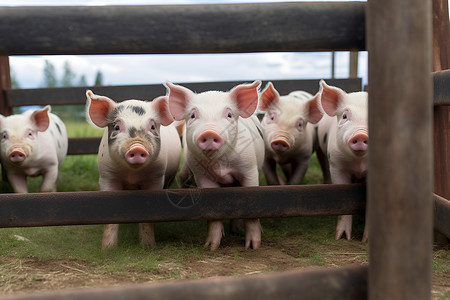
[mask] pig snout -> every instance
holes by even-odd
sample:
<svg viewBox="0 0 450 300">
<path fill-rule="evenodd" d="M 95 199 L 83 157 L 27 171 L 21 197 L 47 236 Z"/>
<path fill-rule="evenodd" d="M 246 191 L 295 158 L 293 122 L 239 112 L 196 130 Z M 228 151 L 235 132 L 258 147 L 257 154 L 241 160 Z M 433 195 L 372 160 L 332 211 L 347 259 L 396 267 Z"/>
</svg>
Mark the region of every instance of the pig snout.
<svg viewBox="0 0 450 300">
<path fill-rule="evenodd" d="M 290 149 L 290 146 L 287 140 L 283 139 L 276 139 L 271 142 L 271 145 L 272 149 L 278 152 L 285 152 Z"/>
<path fill-rule="evenodd" d="M 223 140 L 216 132 L 211 130 L 207 130 L 200 135 L 197 140 L 197 144 L 200 149 L 204 151 L 216 150 L 220 149 L 223 144 Z"/>
<path fill-rule="evenodd" d="M 10 161 L 14 163 L 18 163 L 22 162 L 26 159 L 27 155 L 26 154 L 22 149 L 17 149 L 17 148 L 12 150 L 8 157 Z"/>
<path fill-rule="evenodd" d="M 144 164 L 148 159 L 149 158 L 149 154 L 145 147 L 140 144 L 133 144 L 126 153 L 125 156 L 126 160 L 129 164 L 136 165 Z"/>
<path fill-rule="evenodd" d="M 362 129 L 361 130 L 357 130 L 351 137 L 348 142 L 350 149 L 356 153 L 364 153 L 367 151 L 368 147 L 368 135 L 366 130 Z"/>
</svg>

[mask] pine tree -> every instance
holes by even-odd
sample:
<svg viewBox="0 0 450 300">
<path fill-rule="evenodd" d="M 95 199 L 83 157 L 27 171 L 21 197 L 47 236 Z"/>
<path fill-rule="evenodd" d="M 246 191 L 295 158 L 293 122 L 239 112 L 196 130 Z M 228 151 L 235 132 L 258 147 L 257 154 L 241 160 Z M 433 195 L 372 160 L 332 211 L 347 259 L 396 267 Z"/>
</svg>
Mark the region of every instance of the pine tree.
<svg viewBox="0 0 450 300">
<path fill-rule="evenodd" d="M 46 60 L 43 72 L 44 74 L 44 87 L 56 87 L 58 82 L 57 80 L 55 67 L 54 66 L 50 61 Z"/>
<path fill-rule="evenodd" d="M 11 68 L 10 74 L 11 82 L 11 86 L 13 89 L 17 89 L 20 88 L 20 85 L 16 77 L 15 73 Z"/>
<path fill-rule="evenodd" d="M 80 78 L 78 85 L 79 86 L 86 86 L 88 85 L 87 82 L 85 74 L 84 76 L 83 74 Z"/>
<path fill-rule="evenodd" d="M 95 79 L 95 81 L 94 85 L 97 86 L 102 86 L 103 84 L 103 75 L 101 71 L 97 71 Z"/>
<path fill-rule="evenodd" d="M 74 81 L 76 77 L 75 73 L 72 70 L 69 62 L 67 60 L 64 64 L 63 69 L 63 76 L 61 81 L 61 85 L 67 87 L 72 86 L 74 85 Z"/>
</svg>

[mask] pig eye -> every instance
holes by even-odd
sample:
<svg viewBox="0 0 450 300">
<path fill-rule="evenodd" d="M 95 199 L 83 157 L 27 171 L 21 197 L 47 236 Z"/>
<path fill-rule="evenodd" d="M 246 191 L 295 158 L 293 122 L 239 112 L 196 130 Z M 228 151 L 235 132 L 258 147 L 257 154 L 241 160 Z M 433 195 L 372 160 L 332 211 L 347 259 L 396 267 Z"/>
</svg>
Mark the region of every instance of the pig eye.
<svg viewBox="0 0 450 300">
<path fill-rule="evenodd" d="M 119 124 L 115 124 L 114 129 L 115 131 L 119 131 L 120 129 L 120 128 Z"/>
<path fill-rule="evenodd" d="M 197 109 L 194 108 L 191 112 L 190 115 L 190 120 L 191 122 L 198 118 L 198 113 Z"/>
<path fill-rule="evenodd" d="M 27 137 L 31 139 L 34 139 L 34 134 L 32 130 L 28 130 L 26 134 Z"/>
<path fill-rule="evenodd" d="M 154 121 L 152 120 L 149 125 L 149 130 L 152 131 L 156 130 L 156 125 Z"/>
<path fill-rule="evenodd" d="M 299 120 L 298 124 L 299 125 L 297 126 L 301 128 L 303 125 L 303 120 Z"/>
<path fill-rule="evenodd" d="M 346 120 L 347 118 L 347 113 L 344 113 L 342 117 L 342 118 Z"/>
<path fill-rule="evenodd" d="M 231 112 L 228 112 L 227 116 L 228 118 L 232 118 L 232 116 Z"/>
<path fill-rule="evenodd" d="M 2 139 L 8 139 L 8 134 L 5 132 L 3 132 L 2 135 Z"/>
</svg>

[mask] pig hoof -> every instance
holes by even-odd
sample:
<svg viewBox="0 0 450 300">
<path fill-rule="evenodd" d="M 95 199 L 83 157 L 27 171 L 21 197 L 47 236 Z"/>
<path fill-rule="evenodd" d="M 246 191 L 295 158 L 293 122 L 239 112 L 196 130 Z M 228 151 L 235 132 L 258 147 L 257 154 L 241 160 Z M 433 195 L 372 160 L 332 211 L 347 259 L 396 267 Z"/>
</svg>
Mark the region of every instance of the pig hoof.
<svg viewBox="0 0 450 300">
<path fill-rule="evenodd" d="M 246 249 L 250 248 L 250 245 L 253 249 L 257 249 L 260 247 L 261 243 L 261 239 L 262 229 L 260 224 L 259 219 L 249 219 L 245 220 L 246 231 L 246 235 L 245 248 Z"/>
<path fill-rule="evenodd" d="M 224 229 L 222 221 L 208 221 L 207 228 L 207 236 L 206 241 L 204 245 L 204 247 L 208 247 L 210 244 L 210 250 L 212 251 L 216 250 L 219 246 L 221 241 L 222 236 L 224 236 Z"/>
<path fill-rule="evenodd" d="M 342 216 L 338 216 L 338 220 L 336 228 L 336 232 L 335 239 L 338 240 L 342 237 L 345 232 L 346 238 L 347 240 L 351 240 L 352 226 L 352 215 L 340 215 Z"/>
</svg>

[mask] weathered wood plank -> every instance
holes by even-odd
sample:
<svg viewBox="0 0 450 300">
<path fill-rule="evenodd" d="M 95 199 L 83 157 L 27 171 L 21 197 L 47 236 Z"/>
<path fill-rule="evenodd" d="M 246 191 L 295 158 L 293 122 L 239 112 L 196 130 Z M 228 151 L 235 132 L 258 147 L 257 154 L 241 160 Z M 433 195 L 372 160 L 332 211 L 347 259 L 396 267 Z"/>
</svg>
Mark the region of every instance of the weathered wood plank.
<svg viewBox="0 0 450 300">
<path fill-rule="evenodd" d="M 279 299 L 299 299 L 300 294 L 302 299 L 341 300 L 358 300 L 367 299 L 368 266 L 353 266 L 305 271 L 293 271 L 276 274 L 269 274 L 236 278 L 213 278 L 198 280 L 188 280 L 123 287 L 90 289 L 79 291 L 64 291 L 38 294 L 13 296 L 7 299 L 23 300 L 56 299 L 78 300 L 91 299 L 95 300 L 107 299 L 111 300 L 122 299 L 138 300 L 145 299 L 183 299 L 187 300 L 208 299 L 224 300 L 229 299 L 239 300 L 256 299 L 266 300 Z"/>
<path fill-rule="evenodd" d="M 262 217 L 281 217 L 356 214 L 364 213 L 365 205 L 365 185 L 307 185 L 285 187 L 279 186 L 196 189 L 175 189 L 155 191 L 112 191 L 42 193 L 26 194 L 2 194 L 0 198 L 0 227 L 15 227 L 92 224 L 125 223 L 201 220 Z"/>
<path fill-rule="evenodd" d="M 432 39 L 431 2 L 421 0 L 378 0 L 368 2 L 367 13 L 369 64 L 369 127 L 370 135 L 368 191 L 368 213 L 370 230 L 369 245 L 369 299 L 431 299 L 432 222 L 432 128 L 431 49 Z"/>
<path fill-rule="evenodd" d="M 100 143 L 101 137 L 85 137 L 83 138 L 69 138 L 68 150 L 67 154 L 70 155 L 94 154 L 97 154 Z"/>
<path fill-rule="evenodd" d="M 0 12 L 0 55 L 88 54 L 97 54 L 216 53 L 273 52 L 301 51 L 364 50 L 365 46 L 364 34 L 365 30 L 365 3 L 287 3 L 200 5 L 112 6 L 56 7 L 1 7 Z"/>
<path fill-rule="evenodd" d="M 435 194 L 433 195 L 434 201 L 434 228 L 443 234 L 448 238 L 450 238 L 450 200 L 446 199 Z"/>
<path fill-rule="evenodd" d="M 432 74 L 433 80 L 434 102 L 433 102 L 435 106 L 445 106 L 443 105 L 449 106 L 450 104 L 450 70 L 444 70 L 446 71 L 441 71 L 433 72 Z"/>
<path fill-rule="evenodd" d="M 31 105 L 42 105 L 46 104 L 55 105 L 62 105 L 85 104 L 86 100 L 85 91 L 90 88 L 94 93 L 101 95 L 105 95 L 117 101 L 129 99 L 151 100 L 159 96 L 166 94 L 166 90 L 163 84 L 152 84 L 150 85 L 140 85 L 88 87 L 71 87 L 55 88 L 33 89 L 10 89 L 6 90 L 6 96 L 11 106 L 16 107 Z M 273 80 L 274 85 L 281 94 L 286 94 L 294 90 L 304 90 L 313 94 L 317 92 L 319 88 L 319 80 Z M 229 81 L 227 82 L 182 83 L 178 83 L 191 89 L 196 92 L 201 92 L 209 90 L 220 90 L 224 91 L 229 90 L 236 85 L 243 83 L 243 81 Z M 355 78 L 351 79 L 327 79 L 327 83 L 340 87 L 348 92 L 360 91 L 362 84 L 361 78 Z M 263 81 L 261 86 L 264 87 L 267 82 Z"/>
</svg>

